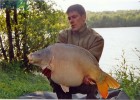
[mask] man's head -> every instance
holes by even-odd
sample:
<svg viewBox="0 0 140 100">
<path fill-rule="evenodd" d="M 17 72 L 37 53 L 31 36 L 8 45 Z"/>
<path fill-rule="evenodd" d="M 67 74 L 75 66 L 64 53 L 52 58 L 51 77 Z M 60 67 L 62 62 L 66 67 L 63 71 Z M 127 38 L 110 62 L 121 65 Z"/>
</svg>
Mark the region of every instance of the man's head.
<svg viewBox="0 0 140 100">
<path fill-rule="evenodd" d="M 73 31 L 79 31 L 81 28 L 82 27 L 84 26 L 86 18 L 86 12 L 83 6 L 78 4 L 74 4 L 76 5 L 72 5 L 68 8 L 66 14 L 67 12 L 69 22 Z"/>
</svg>

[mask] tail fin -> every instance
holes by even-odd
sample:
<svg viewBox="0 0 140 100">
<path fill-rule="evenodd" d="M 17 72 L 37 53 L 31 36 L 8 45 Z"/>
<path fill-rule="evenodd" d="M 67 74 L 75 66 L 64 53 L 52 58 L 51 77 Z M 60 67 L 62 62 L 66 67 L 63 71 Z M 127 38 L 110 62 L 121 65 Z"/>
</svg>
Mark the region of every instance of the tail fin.
<svg viewBox="0 0 140 100">
<path fill-rule="evenodd" d="M 103 78 L 105 79 L 99 82 L 97 82 L 97 84 L 98 90 L 103 98 L 107 98 L 108 94 L 108 88 L 111 88 L 116 89 L 120 87 L 120 84 L 114 79 L 109 75 L 105 73 L 104 75 L 107 77 Z"/>
</svg>

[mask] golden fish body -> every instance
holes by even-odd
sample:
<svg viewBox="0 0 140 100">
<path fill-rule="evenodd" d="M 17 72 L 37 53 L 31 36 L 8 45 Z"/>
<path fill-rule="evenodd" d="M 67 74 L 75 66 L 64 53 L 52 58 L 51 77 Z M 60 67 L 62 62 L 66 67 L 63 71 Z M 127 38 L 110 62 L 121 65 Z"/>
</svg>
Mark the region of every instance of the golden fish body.
<svg viewBox="0 0 140 100">
<path fill-rule="evenodd" d="M 56 44 L 51 47 L 52 55 L 53 55 L 52 62 L 52 72 L 51 76 L 52 80 L 53 80 L 57 83 L 62 84 L 68 86 L 76 86 L 80 85 L 83 81 L 84 76 L 86 76 L 92 73 L 95 73 L 94 78 L 95 77 L 96 79 L 96 75 L 99 76 L 96 73 L 101 73 L 98 71 L 99 67 L 97 67 L 98 63 L 92 55 L 87 51 L 85 52 L 83 48 L 73 45 L 67 44 L 62 44 L 58 43 L 60 44 Z M 92 61 L 95 60 L 97 65 Z"/>
<path fill-rule="evenodd" d="M 32 61 L 31 63 L 42 67 L 43 70 L 46 66 L 48 68 L 52 71 L 51 75 L 51 79 L 55 82 L 63 86 L 68 86 L 66 87 L 74 86 L 78 86 L 82 84 L 84 77 L 88 76 L 93 80 L 96 82 L 98 89 L 101 94 L 103 98 L 106 98 L 108 94 L 108 88 L 117 88 L 119 87 L 119 83 L 110 76 L 101 70 L 96 59 L 95 58 L 90 52 L 83 48 L 70 44 L 57 43 L 55 44 L 50 46 L 42 50 L 35 52 L 28 56 L 30 62 L 30 60 Z"/>
</svg>

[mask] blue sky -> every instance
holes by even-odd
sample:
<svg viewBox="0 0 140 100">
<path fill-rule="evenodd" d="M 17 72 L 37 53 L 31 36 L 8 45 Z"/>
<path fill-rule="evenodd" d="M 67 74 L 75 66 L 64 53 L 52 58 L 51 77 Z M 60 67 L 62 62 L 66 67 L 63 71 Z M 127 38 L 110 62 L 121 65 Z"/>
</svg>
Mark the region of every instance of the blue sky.
<svg viewBox="0 0 140 100">
<path fill-rule="evenodd" d="M 54 8 L 59 9 L 63 9 L 61 10 L 66 11 L 67 7 L 73 4 L 77 4 L 77 3 L 82 5 L 84 6 L 86 10 L 93 11 L 109 11 L 124 10 L 140 10 L 140 0 L 53 0 L 58 6 Z"/>
</svg>

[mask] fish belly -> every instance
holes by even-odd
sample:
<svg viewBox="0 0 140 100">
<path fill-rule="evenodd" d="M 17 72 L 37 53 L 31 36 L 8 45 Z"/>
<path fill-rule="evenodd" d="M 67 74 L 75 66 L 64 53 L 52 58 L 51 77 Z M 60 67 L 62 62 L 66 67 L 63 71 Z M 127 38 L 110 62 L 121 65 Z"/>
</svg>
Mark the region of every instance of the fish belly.
<svg viewBox="0 0 140 100">
<path fill-rule="evenodd" d="M 83 80 L 85 75 L 88 75 L 89 71 L 94 68 L 92 68 L 94 63 L 93 62 L 91 56 L 90 58 L 90 54 L 85 51 L 84 50 L 74 46 L 71 46 L 63 44 L 57 44 L 52 47 L 52 55 L 54 56 L 54 60 L 52 60 L 53 69 L 52 74 L 52 75 L 51 79 L 55 82 L 59 84 L 61 84 L 67 86 L 78 86 L 82 84 Z"/>
<path fill-rule="evenodd" d="M 80 71 L 75 69 L 71 67 L 69 68 L 61 68 L 61 71 L 60 69 L 56 71 L 53 72 L 51 78 L 52 80 L 58 84 L 64 85 L 67 86 L 74 86 L 72 87 L 77 86 L 81 85 L 81 84 L 83 81 L 84 76 Z"/>
</svg>

